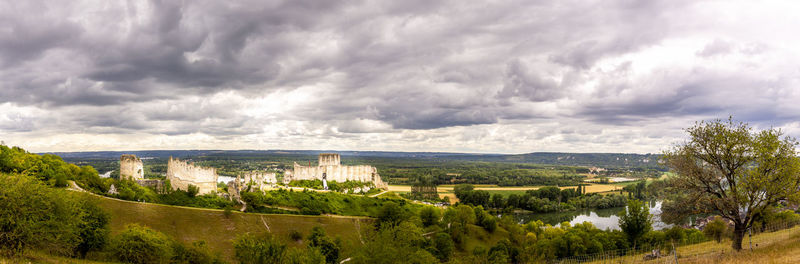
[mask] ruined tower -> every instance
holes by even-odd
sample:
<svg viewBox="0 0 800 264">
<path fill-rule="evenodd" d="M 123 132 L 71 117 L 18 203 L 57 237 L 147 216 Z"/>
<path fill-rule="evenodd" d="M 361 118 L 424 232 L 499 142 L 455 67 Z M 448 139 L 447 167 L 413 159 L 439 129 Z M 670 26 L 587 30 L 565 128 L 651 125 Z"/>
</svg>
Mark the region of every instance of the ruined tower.
<svg viewBox="0 0 800 264">
<path fill-rule="evenodd" d="M 140 180 L 144 179 L 143 163 L 138 157 L 132 154 L 123 154 L 120 158 L 120 179 L 136 180 Z"/>
</svg>

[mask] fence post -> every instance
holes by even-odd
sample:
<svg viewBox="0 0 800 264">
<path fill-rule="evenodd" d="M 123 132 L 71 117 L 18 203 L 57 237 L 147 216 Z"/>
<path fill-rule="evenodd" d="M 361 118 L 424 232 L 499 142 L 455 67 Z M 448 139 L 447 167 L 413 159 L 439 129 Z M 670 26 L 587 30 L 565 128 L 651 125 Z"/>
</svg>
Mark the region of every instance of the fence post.
<svg viewBox="0 0 800 264">
<path fill-rule="evenodd" d="M 677 249 L 675 246 L 674 241 L 672 241 L 672 249 L 675 261 L 675 264 L 678 264 Z"/>
</svg>

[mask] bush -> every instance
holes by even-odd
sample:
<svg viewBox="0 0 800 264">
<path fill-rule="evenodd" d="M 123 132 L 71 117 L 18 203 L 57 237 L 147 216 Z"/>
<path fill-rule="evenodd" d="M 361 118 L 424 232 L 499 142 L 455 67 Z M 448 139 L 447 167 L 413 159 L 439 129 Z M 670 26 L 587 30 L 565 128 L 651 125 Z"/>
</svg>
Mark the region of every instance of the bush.
<svg viewBox="0 0 800 264">
<path fill-rule="evenodd" d="M 324 230 L 321 227 L 317 226 L 312 229 L 311 233 L 308 238 L 308 246 L 310 250 L 318 249 L 325 257 L 325 261 L 328 263 L 338 263 L 341 247 L 340 243 L 335 242 L 331 238 L 327 236 Z"/>
<path fill-rule="evenodd" d="M 224 263 L 221 259 L 217 258 L 209 249 L 205 241 L 197 241 L 188 246 L 177 242 L 173 243 L 173 250 L 174 254 L 171 263 L 202 264 L 220 263 Z"/>
<path fill-rule="evenodd" d="M 721 217 L 717 216 L 714 220 L 707 223 L 703 230 L 704 235 L 708 238 L 715 240 L 720 243 L 722 239 L 727 232 L 728 227 L 726 223 L 722 219 Z"/>
<path fill-rule="evenodd" d="M 280 263 L 283 259 L 286 252 L 286 245 L 279 241 L 269 233 L 266 233 L 261 235 L 246 234 L 239 237 L 234 241 L 235 256 L 238 261 L 243 264 Z"/>
<path fill-rule="evenodd" d="M 302 240 L 303 236 L 299 231 L 295 230 L 291 230 L 289 236 L 291 240 L 298 242 Z"/>
<path fill-rule="evenodd" d="M 189 184 L 187 188 L 187 193 L 190 198 L 194 198 L 199 192 L 199 187 L 195 186 L 196 185 Z"/>
<path fill-rule="evenodd" d="M 119 234 L 113 241 L 110 250 L 112 254 L 120 261 L 134 263 L 168 263 L 173 255 L 173 249 L 170 239 L 164 234 L 145 227 L 134 224 L 126 226 L 126 230 Z"/>
<path fill-rule="evenodd" d="M 35 248 L 61 255 L 72 255 L 79 244 L 82 227 L 90 233 L 93 225 L 85 226 L 81 216 L 85 214 L 80 204 L 80 200 L 64 190 L 51 189 L 42 183 L 28 176 L 20 175 L 11 175 L 0 173 L 0 254 L 8 256 L 17 255 L 30 248 Z"/>
</svg>

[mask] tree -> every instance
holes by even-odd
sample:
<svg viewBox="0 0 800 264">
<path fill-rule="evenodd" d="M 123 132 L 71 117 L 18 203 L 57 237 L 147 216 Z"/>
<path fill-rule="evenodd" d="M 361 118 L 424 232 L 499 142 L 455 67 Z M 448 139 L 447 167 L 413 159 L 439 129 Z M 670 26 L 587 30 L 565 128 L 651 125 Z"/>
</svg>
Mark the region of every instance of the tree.
<svg viewBox="0 0 800 264">
<path fill-rule="evenodd" d="M 427 227 L 433 225 L 438 224 L 439 220 L 441 216 L 440 210 L 438 208 L 431 206 L 424 206 L 420 211 L 420 218 L 424 227 Z"/>
<path fill-rule="evenodd" d="M 75 251 L 79 256 L 84 257 L 89 251 L 100 250 L 105 246 L 110 231 L 108 226 L 110 219 L 110 215 L 98 206 L 96 202 L 92 200 L 85 199 L 81 201 L 81 206 L 83 210 L 82 220 L 78 225 L 79 233 L 82 241 L 76 246 Z"/>
<path fill-rule="evenodd" d="M 447 262 L 453 254 L 455 248 L 452 240 L 450 236 L 446 233 L 437 233 L 433 240 L 433 247 L 436 249 L 434 254 L 439 260 L 443 262 Z"/>
<path fill-rule="evenodd" d="M 317 226 L 312 229 L 311 233 L 308 238 L 308 246 L 310 250 L 317 249 L 324 255 L 327 263 L 338 263 L 340 252 L 341 246 L 326 235 L 325 231 L 321 227 Z"/>
<path fill-rule="evenodd" d="M 664 159 L 668 167 L 678 174 L 673 181 L 673 187 L 686 195 L 675 197 L 673 202 L 680 204 L 671 208 L 693 208 L 680 213 L 712 213 L 734 222 L 732 247 L 735 251 L 741 250 L 741 243 L 746 230 L 752 227 L 755 217 L 764 213 L 766 209 L 782 200 L 795 200 L 800 195 L 797 191 L 800 187 L 800 166 L 795 149 L 797 141 L 789 136 L 784 137 L 780 130 L 774 129 L 755 131 L 745 123 L 729 120 L 716 120 L 709 122 L 699 122 L 693 127 L 686 130 L 689 135 L 689 140 L 664 153 Z"/>
<path fill-rule="evenodd" d="M 505 200 L 503 195 L 498 193 L 494 194 L 493 194 L 491 198 L 491 207 L 494 208 L 504 208 L 505 206 Z"/>
<path fill-rule="evenodd" d="M 652 229 L 652 222 L 648 207 L 641 201 L 632 199 L 629 200 L 625 211 L 621 212 L 619 216 L 619 223 L 620 229 L 627 235 L 629 243 L 633 243 L 635 249 L 636 241 Z"/>
<path fill-rule="evenodd" d="M 401 207 L 396 203 L 390 201 L 385 203 L 378 213 L 378 221 L 376 221 L 376 227 L 380 227 L 386 224 L 393 226 L 397 225 L 406 218 L 405 212 L 402 207 Z"/>
</svg>

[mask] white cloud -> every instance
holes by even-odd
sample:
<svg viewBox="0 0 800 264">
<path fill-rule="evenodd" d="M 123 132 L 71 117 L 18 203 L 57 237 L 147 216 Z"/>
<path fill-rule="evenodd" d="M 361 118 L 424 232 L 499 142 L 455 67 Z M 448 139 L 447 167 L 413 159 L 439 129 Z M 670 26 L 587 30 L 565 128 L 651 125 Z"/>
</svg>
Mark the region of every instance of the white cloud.
<svg viewBox="0 0 800 264">
<path fill-rule="evenodd" d="M 80 1 L 53 3 L 29 1 L 19 5 L 0 4 L 0 135 L 0 139 L 38 151 L 211 148 L 224 149 L 255 148 L 497 152 L 514 153 L 537 151 L 607 152 L 658 152 L 683 137 L 682 130 L 696 120 L 733 116 L 761 127 L 778 126 L 799 137 L 797 126 L 800 77 L 800 36 L 795 34 L 800 3 L 790 1 L 617 1 L 563 1 L 548 3 L 505 1 L 491 3 L 369 2 L 331 1 L 306 3 L 302 1 L 235 3 L 207 1 L 177 2 L 114 2 Z"/>
</svg>

